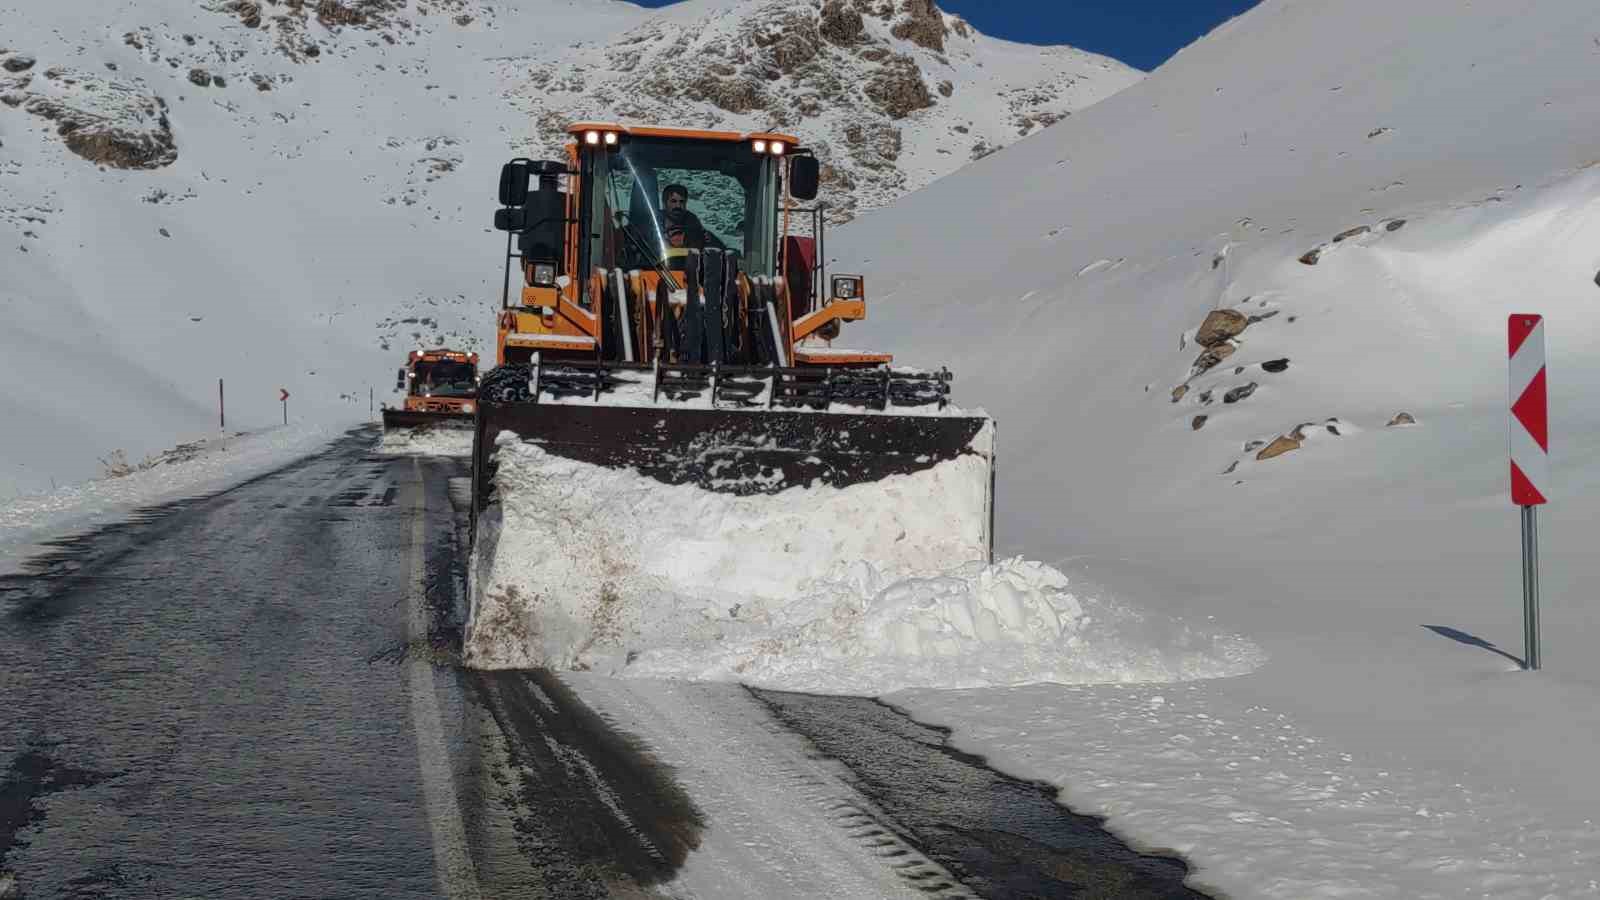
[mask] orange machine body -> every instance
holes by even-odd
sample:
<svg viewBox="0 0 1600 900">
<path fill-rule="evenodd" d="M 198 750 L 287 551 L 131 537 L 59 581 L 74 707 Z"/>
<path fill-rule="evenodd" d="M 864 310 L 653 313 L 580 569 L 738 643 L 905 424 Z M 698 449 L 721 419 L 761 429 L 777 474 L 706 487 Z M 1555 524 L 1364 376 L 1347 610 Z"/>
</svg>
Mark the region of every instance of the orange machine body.
<svg viewBox="0 0 1600 900">
<path fill-rule="evenodd" d="M 697 146 L 763 148 L 761 164 L 771 164 L 773 184 L 748 211 L 774 236 L 770 252 L 757 271 L 742 270 L 736 280 L 737 296 L 724 297 L 729 326 L 742 335 L 757 327 L 777 332 L 782 365 L 872 368 L 893 362 L 889 353 L 838 349 L 828 346 L 843 322 L 866 318 L 865 282 L 858 276 L 844 276 L 853 289 L 850 296 L 836 296 L 815 249 L 824 225 L 820 209 L 798 211 L 788 191 L 775 187 L 789 178 L 787 164 L 802 150 L 796 137 L 780 133 L 715 131 L 626 125 L 604 122 L 579 122 L 570 126 L 565 156 L 564 225 L 559 259 L 550 261 L 561 276 L 539 280 L 535 261 L 523 256 L 510 270 L 521 273 L 497 319 L 496 363 L 523 363 L 531 359 L 647 362 L 679 362 L 657 333 L 665 320 L 660 305 L 664 297 L 672 322 L 682 320 L 684 272 L 649 266 L 624 267 L 617 258 L 624 241 L 611 220 L 588 221 L 589 193 L 600 190 L 590 177 L 599 156 L 618 158 L 629 142 L 642 139 L 683 145 L 689 153 Z M 603 318 L 603 295 L 614 288 L 614 271 L 623 271 L 623 285 L 613 296 L 625 298 L 626 320 L 608 330 Z M 777 324 L 749 322 L 755 278 L 760 280 L 775 309 Z M 809 214 L 811 235 L 790 233 Z M 797 267 L 792 258 L 802 246 L 807 252 L 807 265 Z M 587 239 L 601 250 L 582 251 Z M 663 279 L 671 279 L 666 292 L 658 289 Z M 588 277 L 577 275 L 586 264 Z"/>
</svg>

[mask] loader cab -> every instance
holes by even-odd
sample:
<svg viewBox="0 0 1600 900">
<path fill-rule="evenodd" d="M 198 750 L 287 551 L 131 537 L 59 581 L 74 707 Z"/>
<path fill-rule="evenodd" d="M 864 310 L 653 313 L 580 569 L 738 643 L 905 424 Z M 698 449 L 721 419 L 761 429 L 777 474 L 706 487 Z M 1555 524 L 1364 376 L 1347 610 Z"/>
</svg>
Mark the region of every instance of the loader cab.
<svg viewBox="0 0 1600 900">
<path fill-rule="evenodd" d="M 775 270 L 779 164 L 783 157 L 753 150 L 754 142 L 684 137 L 630 136 L 612 148 L 580 151 L 583 204 L 579 216 L 580 233 L 586 238 L 579 254 L 590 266 L 681 271 L 689 250 L 719 247 L 737 256 L 742 272 L 764 275 Z M 663 207 L 663 191 L 669 186 L 680 186 L 688 192 L 684 222 L 676 222 Z"/>
<path fill-rule="evenodd" d="M 634 363 L 681 357 L 661 342 L 683 328 L 687 271 L 697 257 L 712 260 L 733 306 L 723 317 L 736 330 L 721 358 L 807 363 L 792 347 L 810 335 L 836 333 L 838 321 L 863 317 L 861 292 L 838 298 L 823 296 L 822 208 L 803 209 L 792 202 L 816 199 L 820 167 L 817 158 L 787 135 L 577 123 L 570 129 L 565 161 L 512 160 L 502 171 L 495 227 L 507 233 L 507 259 L 496 358 L 502 364 L 552 358 Z M 687 192 L 686 215 L 665 208 L 664 193 L 672 185 Z M 828 358 L 829 365 L 881 363 L 887 356 Z M 759 341 L 745 334 L 761 328 Z"/>
</svg>

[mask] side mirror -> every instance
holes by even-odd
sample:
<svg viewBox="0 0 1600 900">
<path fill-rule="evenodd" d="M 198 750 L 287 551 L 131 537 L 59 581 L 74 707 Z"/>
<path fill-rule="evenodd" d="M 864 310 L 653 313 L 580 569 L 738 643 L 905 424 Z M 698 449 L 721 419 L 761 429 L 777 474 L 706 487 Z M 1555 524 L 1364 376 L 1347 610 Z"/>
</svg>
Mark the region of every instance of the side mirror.
<svg viewBox="0 0 1600 900">
<path fill-rule="evenodd" d="M 502 167 L 499 185 L 499 201 L 503 207 L 520 207 L 525 204 L 530 182 L 530 165 L 528 160 L 518 159 L 507 163 Z"/>
<path fill-rule="evenodd" d="M 527 226 L 527 210 L 523 208 L 507 208 L 497 209 L 494 214 L 494 228 L 501 231 L 514 232 L 523 232 Z"/>
<path fill-rule="evenodd" d="M 795 199 L 806 201 L 815 199 L 818 193 L 820 178 L 820 164 L 815 156 L 796 156 L 790 158 L 789 177 L 789 194 Z"/>
<path fill-rule="evenodd" d="M 404 368 L 402 368 L 397 371 L 397 377 L 396 390 L 404 390 L 406 386 L 406 372 Z"/>
</svg>

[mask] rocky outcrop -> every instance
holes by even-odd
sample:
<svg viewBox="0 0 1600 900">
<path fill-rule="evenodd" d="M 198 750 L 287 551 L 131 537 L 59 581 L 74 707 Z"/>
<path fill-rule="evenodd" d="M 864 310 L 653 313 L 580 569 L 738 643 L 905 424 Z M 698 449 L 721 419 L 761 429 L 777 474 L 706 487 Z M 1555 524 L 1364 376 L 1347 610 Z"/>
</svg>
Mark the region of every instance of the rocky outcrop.
<svg viewBox="0 0 1600 900">
<path fill-rule="evenodd" d="M 886 59 L 879 70 L 866 84 L 865 93 L 884 112 L 892 119 L 902 119 L 914 112 L 931 107 L 934 103 L 915 60 L 908 56 L 898 55 Z"/>
<path fill-rule="evenodd" d="M 1386 427 L 1399 427 L 1412 425 L 1416 424 L 1416 420 L 1412 414 L 1403 411 L 1398 413 L 1388 422 Z"/>
<path fill-rule="evenodd" d="M 1007 71 L 1036 70 L 1044 76 L 998 76 L 983 67 L 984 46 L 971 43 L 979 38 L 929 0 L 745 0 L 705 11 L 697 18 L 664 16 L 647 21 L 598 46 L 576 46 L 524 61 L 502 63 L 502 75 L 523 85 L 511 97 L 536 125 L 530 155 L 555 154 L 565 139 L 564 123 L 583 119 L 685 125 L 743 131 L 772 130 L 797 134 L 823 161 L 834 177 L 825 179 L 829 220 L 846 221 L 862 209 L 878 207 L 929 181 L 1072 113 L 1086 89 L 1077 82 L 1108 84 L 1126 78 L 1114 64 L 1089 63 L 1041 47 L 1038 58 L 1019 67 L 1008 60 Z M 1009 114 L 1003 124 L 976 112 L 1000 104 Z M 903 155 L 915 148 L 918 166 L 908 167 Z M 357 0 L 338 0 L 355 9 Z"/>
<path fill-rule="evenodd" d="M 7 106 L 19 106 L 25 111 L 55 124 L 55 130 L 70 151 L 92 163 L 123 169 L 154 169 L 169 165 L 179 157 L 165 101 L 144 88 L 140 82 L 111 80 L 92 74 L 59 67 L 50 69 L 31 90 L 9 92 L 4 99 Z"/>
<path fill-rule="evenodd" d="M 854 46 L 865 38 L 865 23 L 860 11 L 846 5 L 842 0 L 829 0 L 823 6 L 819 17 L 818 32 L 822 38 L 834 44 L 845 47 Z"/>
<path fill-rule="evenodd" d="M 932 0 L 901 0 L 899 14 L 891 28 L 891 35 L 927 49 L 942 53 L 945 49 L 945 38 L 948 33 L 943 14 Z"/>
</svg>

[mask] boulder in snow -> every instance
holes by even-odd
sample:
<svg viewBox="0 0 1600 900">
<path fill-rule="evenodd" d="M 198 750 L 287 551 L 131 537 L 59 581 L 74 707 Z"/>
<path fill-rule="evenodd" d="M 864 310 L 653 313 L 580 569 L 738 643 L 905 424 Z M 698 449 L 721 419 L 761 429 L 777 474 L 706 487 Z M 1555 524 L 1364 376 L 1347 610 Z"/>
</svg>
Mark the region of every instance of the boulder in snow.
<svg viewBox="0 0 1600 900">
<path fill-rule="evenodd" d="M 1205 372 L 1214 367 L 1223 360 L 1231 356 L 1236 350 L 1235 346 L 1227 342 L 1222 342 L 1208 348 L 1201 353 L 1194 362 L 1191 373 L 1195 375 Z"/>
<path fill-rule="evenodd" d="M 1263 460 L 1271 459 L 1293 450 L 1299 449 L 1301 445 L 1301 440 L 1290 436 L 1279 436 L 1257 453 L 1256 460 Z"/>
<path fill-rule="evenodd" d="M 1224 404 L 1232 404 L 1247 398 L 1254 393 L 1258 386 L 1256 382 L 1252 382 L 1247 384 L 1230 389 L 1225 394 L 1223 400 Z"/>
<path fill-rule="evenodd" d="M 1388 422 L 1386 427 L 1398 427 L 1412 425 L 1416 424 L 1416 420 L 1412 414 L 1403 411 L 1398 413 Z"/>
<path fill-rule="evenodd" d="M 1236 336 L 1246 329 L 1249 323 L 1248 317 L 1236 311 L 1219 309 L 1209 312 L 1195 336 L 1195 341 L 1201 345 L 1210 348 L 1221 344 Z"/>
<path fill-rule="evenodd" d="M 1345 230 L 1334 236 L 1333 243 L 1340 243 L 1351 238 L 1370 233 L 1372 229 L 1366 225 L 1361 225 Z"/>
</svg>

